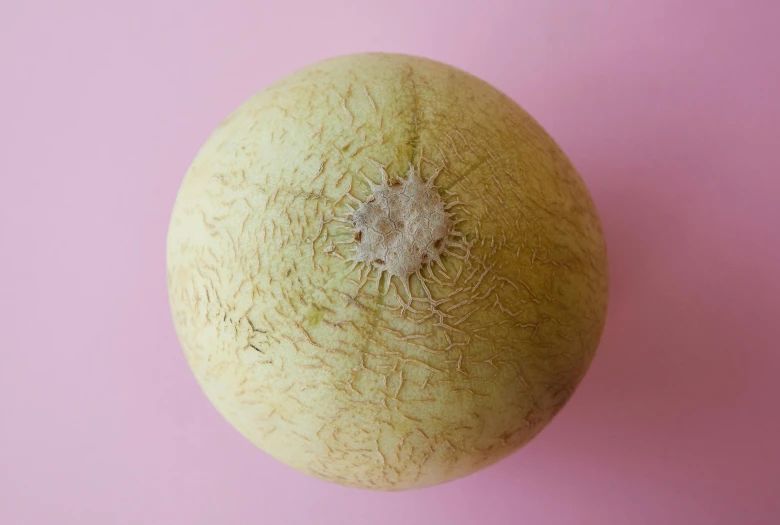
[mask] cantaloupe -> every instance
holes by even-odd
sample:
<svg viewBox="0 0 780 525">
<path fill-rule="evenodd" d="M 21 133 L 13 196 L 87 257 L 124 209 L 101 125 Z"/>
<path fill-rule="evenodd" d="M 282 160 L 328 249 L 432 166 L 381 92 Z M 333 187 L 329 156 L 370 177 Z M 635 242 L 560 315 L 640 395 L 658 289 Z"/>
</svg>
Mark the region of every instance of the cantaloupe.
<svg viewBox="0 0 780 525">
<path fill-rule="evenodd" d="M 176 329 L 193 374 L 214 406 L 238 431 L 270 455 L 304 473 L 344 485 L 385 490 L 400 490 L 434 485 L 467 475 L 508 455 L 536 436 L 570 398 L 593 358 L 605 321 L 608 281 L 605 246 L 597 213 L 587 188 L 565 155 L 538 123 L 505 94 L 461 70 L 428 59 L 394 54 L 359 54 L 327 60 L 294 73 L 256 94 L 225 120 L 204 144 L 186 175 L 172 211 L 167 248 L 170 301 Z"/>
</svg>

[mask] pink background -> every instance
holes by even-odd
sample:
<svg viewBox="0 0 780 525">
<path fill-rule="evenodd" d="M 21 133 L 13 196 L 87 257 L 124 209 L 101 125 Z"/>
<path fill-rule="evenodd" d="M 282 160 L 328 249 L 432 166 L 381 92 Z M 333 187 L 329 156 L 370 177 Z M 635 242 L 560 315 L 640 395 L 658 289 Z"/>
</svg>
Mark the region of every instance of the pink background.
<svg viewBox="0 0 780 525">
<path fill-rule="evenodd" d="M 0 524 L 407 524 L 780 524 L 780 154 L 780 5 L 776 0 L 418 1 L 54 1 L 2 1 L 0 25 Z M 164 246 L 169 213 L 182 176 L 201 143 L 224 116 L 255 91 L 296 68 L 331 55 L 370 50 L 409 52 L 449 62 L 485 78 L 518 100 L 548 128 L 579 167 L 600 209 L 609 246 L 613 286 L 607 330 L 591 372 L 569 405 L 536 441 L 504 462 L 464 480 L 418 492 L 387 494 L 346 489 L 304 477 L 255 449 L 221 419 L 197 387 L 175 339 L 167 303 Z"/>
</svg>

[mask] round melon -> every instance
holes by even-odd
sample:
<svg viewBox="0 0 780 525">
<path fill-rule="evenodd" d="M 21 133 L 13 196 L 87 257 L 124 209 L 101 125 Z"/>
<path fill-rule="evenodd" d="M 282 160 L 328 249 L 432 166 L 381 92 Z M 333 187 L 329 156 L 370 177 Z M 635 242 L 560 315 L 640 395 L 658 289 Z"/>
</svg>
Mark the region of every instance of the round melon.
<svg viewBox="0 0 780 525">
<path fill-rule="evenodd" d="M 343 485 L 383 490 L 402 490 L 434 485 L 465 476 L 504 458 L 536 436 L 570 398 L 593 358 L 605 321 L 608 281 L 605 246 L 597 213 L 586 187 L 568 159 L 538 123 L 508 97 L 485 82 L 451 66 L 423 58 L 390 54 L 359 54 L 331 59 L 297 71 L 250 98 L 212 133 L 190 166 L 174 204 L 167 244 L 168 287 L 174 323 L 188 363 L 210 402 L 240 433 L 271 456 L 307 474 Z"/>
</svg>

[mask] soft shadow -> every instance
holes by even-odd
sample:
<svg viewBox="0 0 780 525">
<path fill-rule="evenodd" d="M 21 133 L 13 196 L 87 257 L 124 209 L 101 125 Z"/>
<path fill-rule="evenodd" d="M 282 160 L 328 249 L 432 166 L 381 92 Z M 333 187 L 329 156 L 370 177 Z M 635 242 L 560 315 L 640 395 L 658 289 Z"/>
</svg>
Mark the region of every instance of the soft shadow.
<svg viewBox="0 0 780 525">
<path fill-rule="evenodd" d="M 513 484 L 541 469 L 580 483 L 577 489 L 588 493 L 590 483 L 607 480 L 636 486 L 653 493 L 660 502 L 687 498 L 686 505 L 704 504 L 716 494 L 730 495 L 717 501 L 723 511 L 736 514 L 750 501 L 765 507 L 774 500 L 765 481 L 776 477 L 765 458 L 776 456 L 771 437 L 780 435 L 777 419 L 771 417 L 772 351 L 778 345 L 769 332 L 771 311 L 777 313 L 780 287 L 771 277 L 769 263 L 740 252 L 741 244 L 718 227 L 727 211 L 707 199 L 707 188 L 699 183 L 708 177 L 727 176 L 716 151 L 702 152 L 702 134 L 706 134 L 707 120 L 689 122 L 689 128 L 644 129 L 641 121 L 624 133 L 634 134 L 634 147 L 615 148 L 607 142 L 599 145 L 590 137 L 578 137 L 592 149 L 580 151 L 575 162 L 589 185 L 599 209 L 608 245 L 611 281 L 610 310 L 601 346 L 585 381 L 558 417 L 535 441 L 494 471 L 506 483 Z"/>
</svg>

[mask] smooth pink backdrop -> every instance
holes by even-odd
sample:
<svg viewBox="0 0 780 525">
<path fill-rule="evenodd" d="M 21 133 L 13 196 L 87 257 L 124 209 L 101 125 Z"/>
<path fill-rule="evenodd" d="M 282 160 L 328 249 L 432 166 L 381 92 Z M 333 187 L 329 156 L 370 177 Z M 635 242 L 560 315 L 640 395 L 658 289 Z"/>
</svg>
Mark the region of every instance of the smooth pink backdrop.
<svg viewBox="0 0 780 525">
<path fill-rule="evenodd" d="M 780 523 L 780 102 L 780 5 L 776 0 L 692 1 L 451 1 L 55 1 L 2 1 L 0 16 L 0 514 L 1 524 L 404 524 L 751 525 Z M 504 462 L 464 480 L 418 492 L 387 494 L 340 488 L 295 473 L 254 448 L 222 420 L 197 387 L 177 343 L 167 304 L 164 250 L 168 216 L 182 176 L 201 143 L 224 116 L 258 89 L 298 67 L 337 54 L 373 50 L 408 52 L 446 61 L 483 77 L 519 101 L 547 127 L 578 166 L 599 206 L 610 251 L 612 294 L 607 330 L 592 370 L 569 405 L 537 440 Z"/>
</svg>

